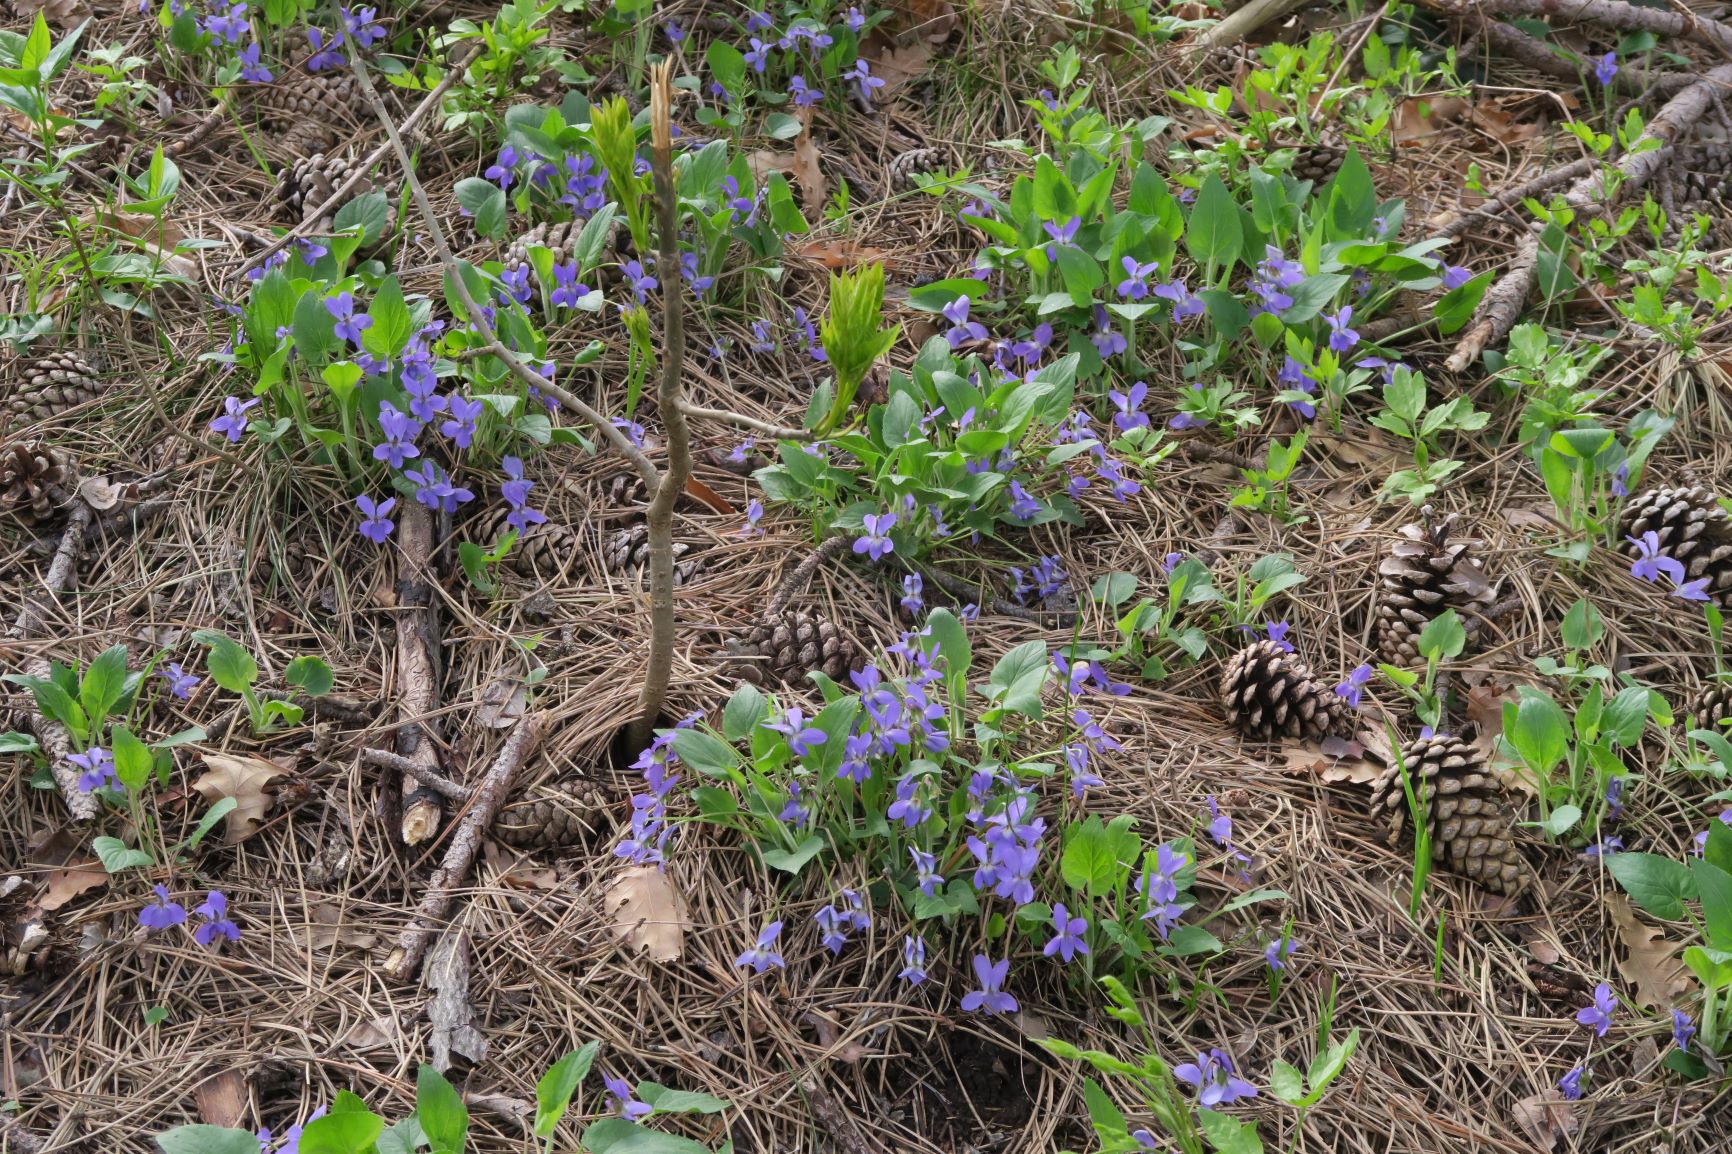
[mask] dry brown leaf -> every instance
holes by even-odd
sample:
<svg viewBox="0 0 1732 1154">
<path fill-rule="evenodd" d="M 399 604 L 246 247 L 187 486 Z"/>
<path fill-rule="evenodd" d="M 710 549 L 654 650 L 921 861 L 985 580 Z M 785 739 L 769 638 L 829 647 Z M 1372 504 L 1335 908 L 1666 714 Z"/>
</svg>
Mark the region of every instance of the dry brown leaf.
<svg viewBox="0 0 1732 1154">
<path fill-rule="evenodd" d="M 341 1044 L 360 1052 L 396 1048 L 401 1032 L 395 1020 L 384 1016 L 376 1016 L 359 1023 L 341 1039 Z"/>
<path fill-rule="evenodd" d="M 814 262 L 828 269 L 852 268 L 858 265 L 887 260 L 886 250 L 866 245 L 851 238 L 828 240 L 811 240 L 799 246 L 796 251 L 800 257 Z"/>
<path fill-rule="evenodd" d="M 237 1126 L 245 1114 L 247 1106 L 247 1092 L 243 1075 L 239 1069 L 229 1068 L 200 1083 L 193 1091 L 201 1121 L 207 1125 L 228 1128 Z"/>
<path fill-rule="evenodd" d="M 1492 138 L 1504 144 L 1514 144 L 1529 140 L 1538 135 L 1544 126 L 1544 121 L 1539 119 L 1517 123 L 1512 116 L 1495 102 L 1481 101 L 1472 105 L 1468 117 L 1473 124 Z"/>
<path fill-rule="evenodd" d="M 821 170 L 821 157 L 810 131 L 810 109 L 801 109 L 797 114 L 803 126 L 795 141 L 791 152 L 784 153 L 766 149 L 751 153 L 747 158 L 748 165 L 759 182 L 770 172 L 780 172 L 792 177 L 800 185 L 803 206 L 808 216 L 818 216 L 822 211 L 828 195 L 827 182 Z"/>
<path fill-rule="evenodd" d="M 731 515 L 737 511 L 733 505 L 708 485 L 695 477 L 689 477 L 686 483 L 685 492 L 720 514 Z"/>
<path fill-rule="evenodd" d="M 641 952 L 657 963 L 671 962 L 681 957 L 684 936 L 691 924 L 686 900 L 666 873 L 652 867 L 633 867 L 625 870 L 608 889 L 605 899 L 614 934 L 636 952 Z"/>
<path fill-rule="evenodd" d="M 958 18 L 950 0 L 904 0 L 895 6 L 900 17 L 894 21 L 898 28 L 918 33 L 934 43 L 941 43 L 954 31 L 958 23 Z"/>
<path fill-rule="evenodd" d="M 510 728 L 521 718 L 527 703 L 528 686 L 514 677 L 498 677 L 489 683 L 485 689 L 476 712 L 476 719 L 481 725 L 491 728 Z"/>
<path fill-rule="evenodd" d="M 51 912 L 60 908 L 84 893 L 107 884 L 109 876 L 96 858 L 81 855 L 66 862 L 64 867 L 50 872 L 46 879 L 46 889 L 38 904 L 43 911 Z"/>
<path fill-rule="evenodd" d="M 103 511 L 114 508 L 130 489 L 130 485 L 116 485 L 106 477 L 88 477 L 80 481 L 78 488 L 78 496 L 95 510 Z"/>
<path fill-rule="evenodd" d="M 1529 944 L 1529 951 L 1532 957 L 1540 963 L 1550 965 L 1557 964 L 1561 958 L 1561 954 L 1558 948 L 1550 939 L 1542 937 L 1535 937 Z"/>
<path fill-rule="evenodd" d="M 1511 527 L 1520 530 L 1524 529 L 1548 533 L 1556 531 L 1558 526 L 1554 520 L 1533 507 L 1521 505 L 1512 505 L 1502 510 L 1502 514 Z"/>
<path fill-rule="evenodd" d="M 1348 782 L 1358 784 L 1370 784 L 1382 774 L 1382 767 L 1375 762 L 1358 754 L 1352 743 L 1343 743 L 1342 756 L 1333 756 L 1317 746 L 1291 739 L 1281 742 L 1282 764 L 1274 767 L 1286 773 L 1314 775 L 1326 783 Z"/>
<path fill-rule="evenodd" d="M 1516 1102 L 1512 1108 L 1512 1114 L 1516 1122 L 1534 1143 L 1537 1150 L 1547 1152 L 1554 1150 L 1558 1137 L 1572 1135 L 1578 1126 L 1573 1103 L 1548 1094 L 1537 1094 Z"/>
<path fill-rule="evenodd" d="M 884 86 L 874 91 L 874 100 L 882 102 L 887 100 L 901 88 L 920 78 L 927 71 L 933 56 L 931 43 L 923 39 L 904 45 L 898 45 L 881 41 L 874 43 L 874 36 L 861 45 L 861 56 L 868 60 L 871 74 L 885 81 Z"/>
<path fill-rule="evenodd" d="M 484 844 L 483 854 L 489 868 L 494 871 L 500 884 L 513 889 L 550 891 L 558 888 L 559 880 L 557 871 L 550 868 L 537 868 L 525 861 L 513 861 L 510 855 L 491 842 Z"/>
<path fill-rule="evenodd" d="M 48 21 L 62 29 L 71 29 L 92 15 L 91 8 L 84 0 L 13 0 L 13 7 L 19 17 L 28 20 L 41 11 Z"/>
<path fill-rule="evenodd" d="M 289 774 L 290 770 L 265 759 L 245 755 L 239 756 L 206 752 L 202 755 L 208 771 L 193 783 L 193 788 L 200 793 L 208 804 L 214 804 L 223 798 L 233 798 L 237 805 L 224 820 L 224 839 L 226 844 L 237 844 L 253 834 L 274 799 L 267 787 L 273 779 Z"/>
<path fill-rule="evenodd" d="M 357 930 L 352 921 L 345 923 L 344 912 L 336 903 L 325 902 L 312 906 L 310 922 L 298 936 L 302 937 L 307 947 L 314 949 L 328 949 L 338 945 L 368 950 L 377 942 L 377 935 Z"/>
<path fill-rule="evenodd" d="M 1647 1008 L 1658 1009 L 1673 1006 L 1678 997 L 1688 991 L 1692 983 L 1685 966 L 1677 955 L 1679 946 L 1664 939 L 1660 930 L 1642 924 L 1637 918 L 1628 900 L 1620 893 L 1608 893 L 1606 898 L 1611 918 L 1628 956 L 1616 959 L 1619 972 L 1635 990 L 1637 1002 Z"/>
</svg>

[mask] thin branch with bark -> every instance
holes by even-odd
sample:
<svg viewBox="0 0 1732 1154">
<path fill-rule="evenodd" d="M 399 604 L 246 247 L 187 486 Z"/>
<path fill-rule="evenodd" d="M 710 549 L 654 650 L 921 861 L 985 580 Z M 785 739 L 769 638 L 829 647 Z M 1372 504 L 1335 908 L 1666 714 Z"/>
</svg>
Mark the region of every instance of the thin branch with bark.
<svg viewBox="0 0 1732 1154">
<path fill-rule="evenodd" d="M 433 519 L 430 510 L 416 501 L 404 507 L 396 540 L 398 562 L 395 666 L 399 721 L 395 741 L 398 754 L 430 774 L 440 773 L 437 743 L 429 727 L 439 708 L 440 648 L 431 569 L 434 539 Z M 436 834 L 443 814 L 438 794 L 423 784 L 422 774 L 404 774 L 400 780 L 401 802 L 400 834 L 404 845 L 417 845 Z"/>
<path fill-rule="evenodd" d="M 667 465 L 654 488 L 646 513 L 649 542 L 651 637 L 649 657 L 638 702 L 638 714 L 627 739 L 632 750 L 649 743 L 666 699 L 671 674 L 674 643 L 674 606 L 673 510 L 691 474 L 689 433 L 682 401 L 685 343 L 682 293 L 676 283 L 664 286 L 662 370 L 658 390 L 658 408 L 667 432 Z M 651 79 L 651 166 L 659 234 L 659 262 L 664 278 L 674 278 L 679 267 L 678 202 L 672 162 L 671 111 L 671 59 L 658 64 Z"/>
<path fill-rule="evenodd" d="M 440 931 L 460 886 L 467 880 L 483 835 L 493 821 L 519 767 L 539 737 L 544 717 L 538 713 L 526 715 L 520 720 L 482 780 L 474 787 L 470 806 L 456 822 L 440 866 L 428 881 L 428 888 L 409 925 L 403 931 L 384 968 L 388 976 L 401 982 L 413 975 L 435 934 Z"/>
</svg>

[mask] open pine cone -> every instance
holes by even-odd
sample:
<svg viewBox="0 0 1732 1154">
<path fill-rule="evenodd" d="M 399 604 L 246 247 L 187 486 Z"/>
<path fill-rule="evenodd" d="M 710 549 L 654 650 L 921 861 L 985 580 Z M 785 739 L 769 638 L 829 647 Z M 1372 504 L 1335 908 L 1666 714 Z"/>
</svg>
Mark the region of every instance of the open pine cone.
<svg viewBox="0 0 1732 1154">
<path fill-rule="evenodd" d="M 1732 681 L 1716 680 L 1707 683 L 1700 688 L 1689 703 L 1688 712 L 1691 728 L 1708 730 L 1732 739 L 1732 727 L 1724 723 L 1732 719 Z"/>
<path fill-rule="evenodd" d="M 1344 701 L 1330 686 L 1315 678 L 1309 666 L 1295 655 L 1285 652 L 1277 642 L 1265 638 L 1245 647 L 1229 660 L 1221 684 L 1221 695 L 1228 723 L 1245 737 L 1264 740 L 1287 738 L 1320 740 L 1342 729 L 1346 712 Z"/>
<path fill-rule="evenodd" d="M 280 216 L 293 223 L 302 223 L 328 200 L 354 174 L 354 161 L 345 155 L 320 152 L 297 158 L 280 168 L 274 192 Z M 351 195 L 331 209 L 329 213 L 317 221 L 317 228 L 327 231 L 334 229 L 336 215 L 347 201 L 371 191 L 370 183 L 364 179 L 351 191 Z M 388 214 L 384 235 L 391 233 L 393 209 Z"/>
<path fill-rule="evenodd" d="M 1674 559 L 1684 567 L 1687 580 L 1707 579 L 1706 592 L 1721 609 L 1732 608 L 1732 520 L 1713 493 L 1700 486 L 1685 488 L 1661 488 L 1645 490 L 1628 499 L 1622 514 L 1618 532 L 1620 550 L 1633 561 L 1641 555 L 1634 540 L 1640 541 L 1648 531 L 1656 534 L 1659 555 Z"/>
<path fill-rule="evenodd" d="M 862 665 L 862 654 L 853 640 L 830 620 L 803 610 L 784 610 L 753 627 L 742 637 L 728 644 L 728 652 L 735 658 L 734 667 L 741 677 L 758 685 L 803 683 L 809 671 L 822 671 L 834 681 L 845 682 L 849 673 Z"/>
<path fill-rule="evenodd" d="M 603 562 L 608 572 L 625 579 L 648 582 L 649 532 L 647 524 L 640 522 L 621 530 L 609 537 L 603 553 Z M 674 563 L 674 584 L 676 588 L 689 583 L 702 573 L 702 558 L 681 559 L 691 550 L 689 545 L 676 542 L 673 547 Z"/>
<path fill-rule="evenodd" d="M 1372 784 L 1372 812 L 1391 824 L 1390 843 L 1394 844 L 1411 816 L 1400 768 L 1404 767 L 1431 831 L 1433 859 L 1493 892 L 1509 894 L 1523 889 L 1529 876 L 1515 844 L 1516 815 L 1498 781 L 1487 770 L 1485 755 L 1471 743 L 1450 735 L 1442 734 L 1412 740 L 1402 747 L 1400 764 L 1391 766 Z"/>
<path fill-rule="evenodd" d="M 502 806 L 492 830 L 505 844 L 524 849 L 560 849 L 572 846 L 593 844 L 610 832 L 614 824 L 611 807 L 615 799 L 611 791 L 593 779 L 582 777 L 570 777 L 547 785 L 528 789 Z"/>
<path fill-rule="evenodd" d="M 1431 620 L 1452 607 L 1467 627 L 1492 604 L 1496 591 L 1476 560 L 1470 556 L 1470 541 L 1449 542 L 1447 522 L 1431 523 L 1429 508 L 1425 509 L 1426 524 L 1409 524 L 1400 530 L 1402 536 L 1379 566 L 1380 595 L 1376 613 L 1377 649 L 1383 661 L 1396 665 L 1412 665 L 1422 662 L 1416 646 L 1420 634 Z"/>
<path fill-rule="evenodd" d="M 521 576 L 551 576 L 559 573 L 578 550 L 577 536 L 563 524 L 549 520 L 529 527 L 526 532 L 521 532 L 504 559 L 505 566 Z M 507 522 L 511 510 L 500 506 L 471 522 L 468 533 L 470 541 L 490 551 L 510 528 Z"/>
<path fill-rule="evenodd" d="M 77 483 L 76 471 L 68 455 L 45 442 L 34 440 L 19 440 L 0 446 L 0 514 L 12 514 L 30 525 L 50 521 Z"/>
<path fill-rule="evenodd" d="M 16 377 L 4 384 L 4 407 L 27 421 L 49 421 L 71 409 L 97 399 L 103 394 L 104 386 L 91 364 L 76 350 L 63 350 L 50 353 L 19 367 Z"/>
</svg>

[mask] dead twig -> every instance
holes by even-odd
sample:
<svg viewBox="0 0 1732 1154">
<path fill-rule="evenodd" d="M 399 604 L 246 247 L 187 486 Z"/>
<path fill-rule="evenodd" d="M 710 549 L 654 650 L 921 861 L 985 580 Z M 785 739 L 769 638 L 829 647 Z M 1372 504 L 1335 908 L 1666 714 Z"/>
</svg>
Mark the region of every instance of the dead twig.
<svg viewBox="0 0 1732 1154">
<path fill-rule="evenodd" d="M 440 652 L 431 573 L 434 531 L 431 512 L 417 501 L 404 507 L 397 538 L 399 571 L 397 576 L 396 665 L 399 723 L 395 740 L 398 754 L 430 774 L 440 776 L 437 745 L 427 725 L 439 709 Z M 401 779 L 402 807 L 400 832 L 404 845 L 417 845 L 436 833 L 443 812 L 437 794 L 422 784 L 422 774 L 407 774 Z"/>
<path fill-rule="evenodd" d="M 439 931 L 460 887 L 468 876 L 484 833 L 491 824 L 519 766 L 539 736 L 544 717 L 538 713 L 522 717 L 481 781 L 474 787 L 470 805 L 455 824 L 441 864 L 429 880 L 427 890 L 412 919 L 385 963 L 385 974 L 401 982 L 411 976 L 425 954 L 434 934 Z"/>
<path fill-rule="evenodd" d="M 1477 359 L 1489 344 L 1503 339 L 1514 326 L 1534 285 L 1539 251 L 1539 236 L 1530 230 L 1523 234 L 1517 253 L 1502 277 L 1489 288 L 1476 316 L 1445 363 L 1447 372 L 1461 372 Z M 1607 210 L 1623 196 L 1644 186 L 1666 159 L 1665 147 L 1642 151 L 1631 150 L 1616 165 L 1622 179 L 1613 197 L 1604 201 L 1597 195 L 1603 187 L 1602 170 L 1597 167 L 1579 179 L 1563 195 L 1564 201 L 1580 215 L 1593 215 Z M 1706 73 L 1700 80 L 1671 99 L 1649 123 L 1643 138 L 1669 146 L 1711 107 L 1716 90 L 1732 84 L 1732 64 L 1723 64 Z M 1562 7 L 1578 7 L 1577 0 L 1559 0 Z M 1594 4 L 1611 6 L 1609 0 L 1590 0 Z"/>
<path fill-rule="evenodd" d="M 781 426 L 727 410 L 710 409 L 692 404 L 682 399 L 676 406 L 681 413 L 694 419 L 710 420 L 752 430 L 779 440 L 810 441 L 815 438 L 811 431 Z"/>
<path fill-rule="evenodd" d="M 1300 7 L 1307 0 L 1251 0 L 1199 35 L 1189 46 L 1191 51 L 1200 54 L 1239 43 L 1265 25 Z"/>
<path fill-rule="evenodd" d="M 412 759 L 388 750 L 372 747 L 365 747 L 360 750 L 360 758 L 363 763 L 391 770 L 412 778 L 436 792 L 459 803 L 465 802 L 472 796 L 473 790 Z"/>
</svg>

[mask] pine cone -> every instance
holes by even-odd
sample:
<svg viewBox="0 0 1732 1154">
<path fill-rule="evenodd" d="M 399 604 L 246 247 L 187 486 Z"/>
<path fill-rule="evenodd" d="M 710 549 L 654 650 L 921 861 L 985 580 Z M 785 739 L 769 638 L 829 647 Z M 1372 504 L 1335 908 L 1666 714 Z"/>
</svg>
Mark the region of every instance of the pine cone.
<svg viewBox="0 0 1732 1154">
<path fill-rule="evenodd" d="M 1329 141 L 1321 141 L 1316 143 L 1296 145 L 1296 156 L 1290 171 L 1295 179 L 1311 181 L 1319 187 L 1332 178 L 1345 160 L 1348 151 L 1339 144 Z"/>
<path fill-rule="evenodd" d="M 1432 837 L 1432 859 L 1494 892 L 1509 894 L 1524 888 L 1528 875 L 1515 844 L 1516 816 L 1496 779 L 1487 770 L 1485 755 L 1471 743 L 1445 733 L 1410 741 L 1402 747 L 1400 764 L 1390 766 L 1372 785 L 1372 812 L 1391 822 L 1390 844 L 1394 844 L 1411 814 L 1401 776 L 1402 765 L 1421 805 Z"/>
<path fill-rule="evenodd" d="M 739 659 L 733 666 L 740 676 L 756 684 L 802 683 L 809 671 L 820 670 L 834 681 L 844 682 L 850 672 L 862 666 L 863 656 L 854 641 L 830 620 L 802 610 L 785 610 L 756 626 L 739 639 L 728 644 L 729 655 Z"/>
<path fill-rule="evenodd" d="M 281 152 L 291 157 L 306 157 L 325 152 L 337 142 L 338 135 L 325 121 L 305 120 L 296 123 L 277 136 L 276 143 Z"/>
<path fill-rule="evenodd" d="M 275 194 L 280 214 L 293 223 L 302 223 L 308 214 L 324 204 L 349 177 L 353 170 L 353 161 L 339 154 L 316 153 L 296 160 L 279 170 Z M 334 213 L 339 206 L 333 206 L 333 216 L 319 221 L 319 227 L 329 230 L 334 224 Z"/>
<path fill-rule="evenodd" d="M 76 350 L 63 350 L 46 355 L 24 367 L 15 382 L 9 385 L 4 404 L 7 409 L 28 421 L 43 421 L 53 419 L 68 410 L 99 398 L 105 387 L 94 368 Z"/>
<path fill-rule="evenodd" d="M 529 251 L 532 247 L 541 246 L 550 249 L 555 265 L 570 262 L 573 242 L 581 232 L 582 226 L 577 220 L 537 224 L 512 241 L 505 251 L 502 261 L 504 272 L 514 272 L 517 268 L 530 265 Z"/>
<path fill-rule="evenodd" d="M 901 153 L 892 158 L 888 166 L 891 183 L 895 188 L 905 190 L 913 188 L 912 173 L 930 170 L 943 159 L 943 151 L 936 147 L 917 147 Z"/>
<path fill-rule="evenodd" d="M 1430 508 L 1426 509 L 1427 525 L 1411 524 L 1400 529 L 1403 540 L 1397 541 L 1380 565 L 1380 598 L 1376 615 L 1377 648 L 1383 660 L 1394 665 L 1412 665 L 1421 661 L 1416 646 L 1419 634 L 1433 618 L 1454 607 L 1465 626 L 1491 605 L 1496 591 L 1470 553 L 1470 542 L 1448 543 L 1448 522 L 1430 523 Z"/>
<path fill-rule="evenodd" d="M 550 576 L 560 573 L 570 558 L 578 552 L 579 543 L 575 534 L 563 524 L 549 520 L 532 526 L 519 535 L 503 562 L 512 572 L 527 577 L 542 575 Z M 490 551 L 510 527 L 506 522 L 511 510 L 500 506 L 471 524 L 470 541 Z"/>
<path fill-rule="evenodd" d="M 1229 661 L 1221 683 L 1221 694 L 1228 723 L 1247 738 L 1267 740 L 1291 737 L 1319 741 L 1342 726 L 1345 709 L 1343 700 L 1332 688 L 1315 678 L 1309 666 L 1293 654 L 1286 653 L 1276 642 L 1264 639 L 1243 648 Z"/>
<path fill-rule="evenodd" d="M 609 538 L 603 554 L 604 564 L 608 572 L 626 579 L 648 581 L 649 530 L 646 523 L 639 522 L 617 532 Z M 689 583 L 702 573 L 702 558 L 681 559 L 690 549 L 689 545 L 676 542 L 672 548 L 675 561 L 673 583 L 676 588 Z"/>
<path fill-rule="evenodd" d="M 612 830 L 614 822 L 610 811 L 614 798 L 610 790 L 594 780 L 586 777 L 571 777 L 543 786 L 529 789 L 503 805 L 492 830 L 505 844 L 524 849 L 558 849 L 581 844 L 591 844 Z"/>
<path fill-rule="evenodd" d="M 68 455 L 44 442 L 32 440 L 10 442 L 0 448 L 0 513 L 9 513 L 29 524 L 44 522 L 52 518 L 68 493 L 77 483 L 76 471 Z"/>
<path fill-rule="evenodd" d="M 336 135 L 336 125 L 354 122 L 360 98 L 352 75 L 343 70 L 324 74 L 302 74 L 286 76 L 282 81 L 268 85 L 247 86 L 244 90 L 250 97 L 254 108 L 268 126 L 281 132 L 309 122 L 325 126 L 332 137 Z"/>
<path fill-rule="evenodd" d="M 1692 728 L 1712 731 L 1732 740 L 1732 728 L 1724 723 L 1732 719 L 1732 681 L 1716 680 L 1704 684 L 1691 699 L 1688 709 Z"/>
<path fill-rule="evenodd" d="M 1620 550 L 1633 561 L 1641 552 L 1631 539 L 1640 541 L 1648 531 L 1656 533 L 1659 555 L 1671 558 L 1683 565 L 1687 580 L 1707 579 L 1706 591 L 1721 609 L 1732 607 L 1732 520 L 1710 490 L 1697 486 L 1683 489 L 1663 488 L 1646 490 L 1630 498 L 1623 511 L 1618 532 Z"/>
<path fill-rule="evenodd" d="M 607 482 L 603 490 L 603 502 L 612 510 L 641 516 L 649 499 L 648 488 L 643 478 L 634 472 L 616 475 Z"/>
</svg>

